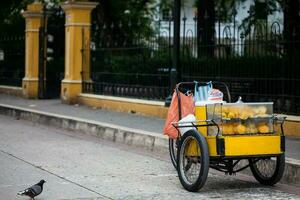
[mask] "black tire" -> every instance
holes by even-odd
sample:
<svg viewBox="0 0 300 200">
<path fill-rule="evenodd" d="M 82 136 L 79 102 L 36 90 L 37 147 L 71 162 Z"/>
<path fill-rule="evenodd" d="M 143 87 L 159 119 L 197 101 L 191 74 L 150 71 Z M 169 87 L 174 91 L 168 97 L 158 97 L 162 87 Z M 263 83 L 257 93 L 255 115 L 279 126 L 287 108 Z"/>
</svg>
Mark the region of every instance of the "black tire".
<svg viewBox="0 0 300 200">
<path fill-rule="evenodd" d="M 264 185 L 272 186 L 273 185 L 280 181 L 283 175 L 285 166 L 285 154 L 281 154 L 281 155 L 275 157 L 271 157 L 275 159 L 267 158 L 258 158 L 260 159 L 255 158 L 249 159 L 249 164 L 253 175 L 257 181 Z"/>
<path fill-rule="evenodd" d="M 178 141 L 177 139 L 173 139 L 169 138 L 169 150 L 171 161 L 175 169 L 177 170 L 177 145 Z"/>
<path fill-rule="evenodd" d="M 178 149 L 177 162 L 177 169 L 179 178 L 182 185 L 185 189 L 191 192 L 195 192 L 204 186 L 208 175 L 209 167 L 209 155 L 207 143 L 205 139 L 198 131 L 194 130 L 190 130 L 184 134 L 180 140 L 180 144 Z M 189 144 L 195 139 L 200 155 L 194 156 L 186 156 L 186 151 Z M 192 177 L 188 177 L 190 173 L 193 173 L 195 166 L 198 168 Z M 187 160 L 187 163 L 184 161 Z M 198 167 L 196 166 L 201 165 Z"/>
</svg>

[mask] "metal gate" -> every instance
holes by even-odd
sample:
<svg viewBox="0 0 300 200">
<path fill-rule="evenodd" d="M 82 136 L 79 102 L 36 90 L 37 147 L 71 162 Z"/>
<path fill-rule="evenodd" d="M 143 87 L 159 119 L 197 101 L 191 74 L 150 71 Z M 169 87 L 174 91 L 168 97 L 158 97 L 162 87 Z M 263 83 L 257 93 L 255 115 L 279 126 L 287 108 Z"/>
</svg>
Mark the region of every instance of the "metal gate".
<svg viewBox="0 0 300 200">
<path fill-rule="evenodd" d="M 65 42 L 64 21 L 64 13 L 60 6 L 56 5 L 50 7 L 45 4 L 43 11 L 44 16 L 43 17 L 42 25 L 40 31 L 40 41 L 39 64 L 39 82 L 38 95 L 40 99 L 49 98 L 59 98 L 60 95 L 61 81 L 63 79 L 64 71 L 64 46 Z"/>
</svg>

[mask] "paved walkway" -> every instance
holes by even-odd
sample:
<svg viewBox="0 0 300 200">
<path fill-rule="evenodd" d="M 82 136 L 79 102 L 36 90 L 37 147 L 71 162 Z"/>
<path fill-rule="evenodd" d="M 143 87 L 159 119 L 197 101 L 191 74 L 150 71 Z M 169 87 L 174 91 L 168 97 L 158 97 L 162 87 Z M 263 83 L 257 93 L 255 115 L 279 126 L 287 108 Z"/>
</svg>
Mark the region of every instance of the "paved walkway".
<svg viewBox="0 0 300 200">
<path fill-rule="evenodd" d="M 128 113 L 119 112 L 102 109 L 95 109 L 87 106 L 79 105 L 71 105 L 61 104 L 60 100 L 30 100 L 4 94 L 0 94 L 0 103 L 16 106 L 33 109 L 34 110 L 47 112 L 55 114 L 59 114 L 92 120 L 108 123 L 114 124 L 127 127 L 136 129 L 140 129 L 160 134 L 162 133 L 163 126 L 165 120 L 157 118 L 144 116 Z M 300 139 L 292 138 L 287 138 L 286 143 L 286 153 L 287 157 L 296 159 L 300 159 Z"/>
</svg>

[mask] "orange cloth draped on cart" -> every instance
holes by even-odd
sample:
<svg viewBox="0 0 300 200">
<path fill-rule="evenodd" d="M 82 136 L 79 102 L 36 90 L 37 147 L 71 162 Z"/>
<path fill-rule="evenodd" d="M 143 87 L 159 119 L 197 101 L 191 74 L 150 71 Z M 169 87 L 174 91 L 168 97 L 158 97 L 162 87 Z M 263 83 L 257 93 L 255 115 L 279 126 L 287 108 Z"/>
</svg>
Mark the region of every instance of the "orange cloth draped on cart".
<svg viewBox="0 0 300 200">
<path fill-rule="evenodd" d="M 167 134 L 170 138 L 175 139 L 178 137 L 178 133 L 177 129 L 173 126 L 172 127 L 172 122 L 177 122 L 179 121 L 178 98 L 176 91 L 174 91 L 171 102 L 170 107 L 169 107 L 167 116 L 163 131 L 166 136 Z M 191 94 L 188 96 L 180 92 L 178 92 L 180 97 L 181 103 L 181 112 L 182 118 L 190 114 L 194 114 L 195 106 L 193 98 L 193 95 Z"/>
</svg>

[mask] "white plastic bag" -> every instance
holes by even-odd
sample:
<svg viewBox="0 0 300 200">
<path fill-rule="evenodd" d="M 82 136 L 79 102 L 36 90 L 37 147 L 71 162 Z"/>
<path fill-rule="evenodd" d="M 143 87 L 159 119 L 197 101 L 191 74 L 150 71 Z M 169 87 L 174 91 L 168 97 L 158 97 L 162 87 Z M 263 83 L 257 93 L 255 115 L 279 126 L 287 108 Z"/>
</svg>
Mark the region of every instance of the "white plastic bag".
<svg viewBox="0 0 300 200">
<path fill-rule="evenodd" d="M 211 89 L 210 91 L 209 89 L 208 96 L 208 101 L 223 101 L 223 94 L 220 90 L 216 89 Z"/>
<path fill-rule="evenodd" d="M 196 120 L 195 115 L 191 114 L 190 114 L 180 120 L 178 121 L 178 125 L 181 126 L 181 125 L 184 126 L 191 126 L 189 127 L 183 127 L 179 128 L 179 130 L 181 134 L 182 135 L 188 131 L 193 129 L 196 130 L 196 129 L 193 125 L 192 123 L 196 124 L 195 123 Z"/>
</svg>

